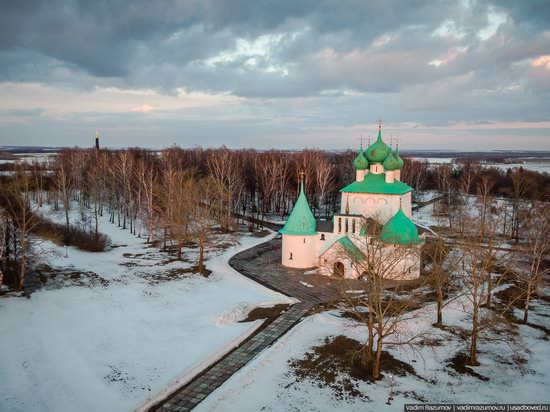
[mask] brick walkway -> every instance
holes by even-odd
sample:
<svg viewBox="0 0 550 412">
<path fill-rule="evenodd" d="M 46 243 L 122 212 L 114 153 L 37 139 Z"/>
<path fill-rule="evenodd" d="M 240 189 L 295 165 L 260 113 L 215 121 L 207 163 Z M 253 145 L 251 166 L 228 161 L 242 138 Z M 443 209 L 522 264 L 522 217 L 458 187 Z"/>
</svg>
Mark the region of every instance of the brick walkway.
<svg viewBox="0 0 550 412">
<path fill-rule="evenodd" d="M 361 286 L 362 282 L 354 280 L 342 280 L 314 274 L 307 274 L 307 270 L 292 269 L 283 267 L 280 263 L 281 240 L 272 240 L 237 254 L 230 260 L 229 264 L 240 273 L 269 288 L 300 300 L 300 303 L 294 304 L 269 324 L 264 323 L 261 330 L 250 337 L 220 360 L 209 366 L 167 398 L 151 408 L 150 411 L 159 411 L 172 412 L 189 411 L 193 408 L 261 352 L 272 344 L 289 330 L 316 305 L 335 301 L 339 299 L 343 290 L 357 289 Z"/>
</svg>

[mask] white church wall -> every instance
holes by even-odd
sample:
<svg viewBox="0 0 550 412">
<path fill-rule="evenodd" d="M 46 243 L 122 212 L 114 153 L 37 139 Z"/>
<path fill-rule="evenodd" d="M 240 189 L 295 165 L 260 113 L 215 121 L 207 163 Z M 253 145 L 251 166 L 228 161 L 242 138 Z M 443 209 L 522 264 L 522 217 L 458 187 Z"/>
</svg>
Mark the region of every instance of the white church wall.
<svg viewBox="0 0 550 412">
<path fill-rule="evenodd" d="M 316 258 L 316 254 L 319 235 L 291 235 L 283 234 L 282 245 L 282 263 L 284 266 L 303 269 L 315 267 L 317 263 Z"/>
<path fill-rule="evenodd" d="M 388 277 L 386 278 L 400 280 L 408 280 L 417 279 L 420 275 L 420 246 L 416 246 L 408 253 L 402 249 L 396 252 L 395 248 L 403 248 L 402 246 L 386 245 L 384 252 L 388 257 L 395 253 L 403 254 L 404 255 L 400 262 L 396 263 Z M 389 257 L 389 261 L 394 260 Z"/>
<path fill-rule="evenodd" d="M 341 206 L 341 214 L 345 214 L 346 203 L 349 205 L 349 214 L 356 215 L 378 219 L 383 223 L 392 218 L 401 206 L 406 216 L 411 217 L 411 192 L 401 195 L 392 195 L 364 193 L 342 193 Z M 335 233 L 337 233 L 337 223 L 335 220 Z"/>
<path fill-rule="evenodd" d="M 328 250 L 322 255 L 318 259 L 319 274 L 327 276 L 335 276 L 335 265 L 338 263 L 342 263 L 344 270 L 344 277 L 350 279 L 356 279 L 358 276 L 355 266 L 349 258 L 347 257 L 345 252 L 340 244 L 335 244 L 332 248 Z"/>
</svg>

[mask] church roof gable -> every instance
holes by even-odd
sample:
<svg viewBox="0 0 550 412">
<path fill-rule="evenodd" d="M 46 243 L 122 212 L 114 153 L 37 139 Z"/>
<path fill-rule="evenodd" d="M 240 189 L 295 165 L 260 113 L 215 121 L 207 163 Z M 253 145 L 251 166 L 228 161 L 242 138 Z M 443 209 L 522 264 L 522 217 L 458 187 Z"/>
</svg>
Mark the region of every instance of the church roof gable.
<svg viewBox="0 0 550 412">
<path fill-rule="evenodd" d="M 319 252 L 319 256 L 321 256 L 335 245 L 337 244 L 341 245 L 344 249 L 349 255 L 351 257 L 356 260 L 360 260 L 364 259 L 364 254 L 360 250 L 351 240 L 348 236 L 342 236 L 333 239 L 323 246 Z"/>
<path fill-rule="evenodd" d="M 365 176 L 363 181 L 356 181 L 352 183 L 340 190 L 341 192 L 354 193 L 363 193 L 382 194 L 401 195 L 407 193 L 413 190 L 413 188 L 406 184 L 396 179 L 393 183 L 386 183 L 384 174 L 376 174 L 370 173 Z"/>
</svg>

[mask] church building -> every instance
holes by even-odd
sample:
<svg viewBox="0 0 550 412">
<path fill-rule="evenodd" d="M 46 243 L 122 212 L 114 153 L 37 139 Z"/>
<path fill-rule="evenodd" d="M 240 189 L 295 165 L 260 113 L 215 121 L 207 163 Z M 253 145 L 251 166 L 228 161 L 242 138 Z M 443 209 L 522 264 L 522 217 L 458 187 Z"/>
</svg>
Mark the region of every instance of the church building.
<svg viewBox="0 0 550 412">
<path fill-rule="evenodd" d="M 413 188 L 401 181 L 401 171 L 403 163 L 396 146 L 395 151 L 382 140 L 381 125 L 379 127 L 377 140 L 363 152 L 362 146 L 354 162 L 356 177 L 355 181 L 341 189 L 341 212 L 334 215 L 332 221 L 316 221 L 307 201 L 302 177 L 299 195 L 285 225 L 280 231 L 282 235 L 282 264 L 287 267 L 300 268 L 318 268 L 320 274 L 350 278 L 361 278 L 365 273 L 365 268 L 375 259 L 373 250 L 380 256 L 387 256 L 379 260 L 393 261 L 391 268 L 384 272 L 386 277 L 393 277 L 401 279 L 414 279 L 420 276 L 420 248 L 424 241 L 411 219 L 411 196 Z"/>
</svg>

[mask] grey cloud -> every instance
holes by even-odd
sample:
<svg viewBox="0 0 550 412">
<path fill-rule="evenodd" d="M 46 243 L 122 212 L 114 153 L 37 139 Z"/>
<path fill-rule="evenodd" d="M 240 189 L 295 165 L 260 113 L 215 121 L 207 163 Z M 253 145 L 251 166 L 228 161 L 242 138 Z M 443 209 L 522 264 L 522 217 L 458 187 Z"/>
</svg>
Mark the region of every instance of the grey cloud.
<svg viewBox="0 0 550 412">
<path fill-rule="evenodd" d="M 248 122 L 249 115 L 288 121 L 287 128 L 307 129 L 319 124 L 353 125 L 391 111 L 395 121 L 418 122 L 429 125 L 448 124 L 460 121 L 546 120 L 550 117 L 545 108 L 549 97 L 549 77 L 546 69 L 532 67 L 529 60 L 550 53 L 549 8 L 544 1 L 450 1 L 276 0 L 223 0 L 61 1 L 7 1 L 0 2 L 0 80 L 12 82 L 35 82 L 86 90 L 96 86 L 128 88 L 150 88 L 168 94 L 174 94 L 177 88 L 210 93 L 229 93 L 243 98 L 242 113 L 231 113 L 230 118 Z M 208 65 L 209 59 L 233 53 L 240 41 L 256 42 L 265 35 L 273 35 L 269 53 L 235 55 Z M 491 38 L 482 41 L 477 34 L 489 24 L 492 10 L 507 13 L 508 19 Z M 161 124 L 158 118 L 134 114 L 117 118 L 148 124 Z M 83 121 L 117 123 L 114 119 L 90 114 L 80 116 Z M 436 29 L 451 22 L 456 31 L 444 36 L 434 35 Z M 300 98 L 306 103 L 298 108 L 289 107 L 288 98 Z M 182 113 L 165 113 L 164 121 Z M 450 59 L 437 67 L 429 62 Z M 205 108 L 197 116 L 210 116 Z"/>
</svg>

